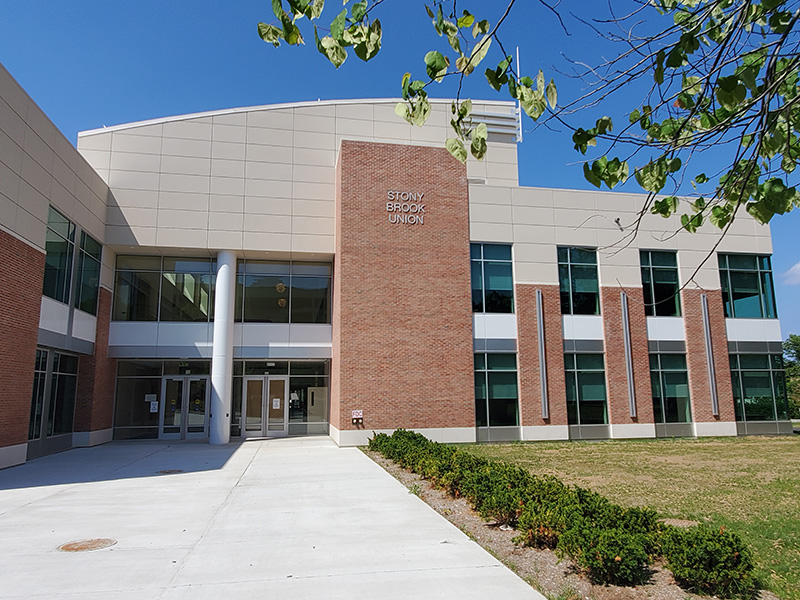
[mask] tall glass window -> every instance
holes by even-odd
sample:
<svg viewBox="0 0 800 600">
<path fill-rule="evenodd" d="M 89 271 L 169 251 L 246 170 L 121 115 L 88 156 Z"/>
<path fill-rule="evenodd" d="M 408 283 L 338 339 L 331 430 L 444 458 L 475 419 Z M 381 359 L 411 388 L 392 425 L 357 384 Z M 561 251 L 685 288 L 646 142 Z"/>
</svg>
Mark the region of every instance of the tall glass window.
<svg viewBox="0 0 800 600">
<path fill-rule="evenodd" d="M 75 307 L 85 312 L 96 315 L 100 278 L 102 246 L 85 232 L 82 232 L 78 262 L 78 270 L 77 289 L 75 297 Z"/>
<path fill-rule="evenodd" d="M 214 283 L 215 260 L 207 258 L 133 256 L 119 255 L 117 259 L 114 300 L 113 319 L 123 321 L 158 321 L 207 322 L 213 319 Z"/>
<path fill-rule="evenodd" d="M 34 370 L 34 379 L 32 395 L 31 410 L 29 426 L 29 439 L 37 439 L 41 437 L 42 431 L 42 424 L 44 409 L 47 370 L 48 350 L 37 349 Z"/>
<path fill-rule="evenodd" d="M 50 206 L 49 210 L 45 244 L 46 254 L 43 287 L 43 295 L 63 303 L 69 303 L 72 267 L 75 239 L 75 225 L 58 211 Z"/>
<path fill-rule="evenodd" d="M 516 354 L 488 354 L 480 353 L 474 355 L 474 368 L 476 408 L 476 423 L 477 427 L 496 426 L 518 426 L 518 400 Z"/>
<path fill-rule="evenodd" d="M 643 251 L 640 254 L 645 312 L 646 316 L 667 316 L 672 317 L 681 315 L 677 259 L 675 252 Z"/>
<path fill-rule="evenodd" d="M 511 245 L 480 243 L 473 243 L 470 248 L 471 254 L 471 271 L 473 312 L 496 313 L 514 313 Z"/>
<path fill-rule="evenodd" d="M 602 354 L 586 354 L 566 353 L 564 357 L 568 420 L 569 424 L 580 425 L 607 424 L 607 399 L 604 366 L 604 358 Z"/>
<path fill-rule="evenodd" d="M 685 354 L 650 354 L 650 368 L 654 415 L 655 423 L 688 423 L 692 420 L 689 394 L 688 375 Z"/>
<path fill-rule="evenodd" d="M 783 357 L 779 355 L 733 354 L 730 359 L 736 419 L 740 421 L 763 421 L 786 420 L 788 416 L 788 409 Z"/>
<path fill-rule="evenodd" d="M 47 436 L 72 433 L 73 425 L 77 384 L 78 362 L 78 357 L 71 355 L 54 352 L 52 372 L 50 387 L 50 398 L 47 425 Z"/>
<path fill-rule="evenodd" d="M 330 309 L 331 299 L 331 265 L 327 263 L 294 263 L 271 261 L 239 261 L 236 297 L 236 321 L 270 323 L 310 323 L 327 324 L 331 323 Z"/>
<path fill-rule="evenodd" d="M 729 318 L 777 318 L 775 298 L 773 283 L 770 257 L 765 255 L 727 254 L 718 255 L 725 316 Z"/>
<path fill-rule="evenodd" d="M 559 279 L 562 314 L 587 315 L 600 315 L 600 307 L 596 251 L 592 249 L 569 247 L 559 247 L 557 251 L 558 256 Z"/>
</svg>

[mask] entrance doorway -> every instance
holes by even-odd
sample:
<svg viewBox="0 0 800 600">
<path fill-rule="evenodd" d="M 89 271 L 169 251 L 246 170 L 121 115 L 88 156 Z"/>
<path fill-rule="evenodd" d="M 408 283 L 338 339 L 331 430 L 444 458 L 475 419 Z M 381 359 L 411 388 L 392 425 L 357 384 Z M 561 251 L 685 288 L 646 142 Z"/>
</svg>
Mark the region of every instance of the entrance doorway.
<svg viewBox="0 0 800 600">
<path fill-rule="evenodd" d="M 172 376 L 163 378 L 162 386 L 159 439 L 200 439 L 208 437 L 208 398 L 209 386 L 207 377 Z"/>
<path fill-rule="evenodd" d="M 244 421 L 243 437 L 285 437 L 288 433 L 288 399 L 289 380 L 287 376 L 253 376 L 244 378 L 244 390 L 243 397 L 245 406 L 243 411 Z"/>
</svg>

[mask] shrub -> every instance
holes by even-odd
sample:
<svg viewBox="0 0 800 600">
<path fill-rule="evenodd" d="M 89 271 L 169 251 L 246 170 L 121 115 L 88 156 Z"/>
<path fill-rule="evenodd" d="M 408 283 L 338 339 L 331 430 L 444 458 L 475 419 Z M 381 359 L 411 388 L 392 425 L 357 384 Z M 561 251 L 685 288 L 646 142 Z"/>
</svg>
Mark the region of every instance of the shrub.
<svg viewBox="0 0 800 600">
<path fill-rule="evenodd" d="M 587 522 L 583 522 L 563 532 L 558 541 L 556 550 L 559 556 L 567 556 L 580 567 L 586 570 L 590 578 L 597 583 L 609 583 L 619 585 L 636 585 L 649 580 L 649 558 L 646 549 L 646 536 L 627 532 L 617 528 L 605 529 L 597 529 Z"/>
<path fill-rule="evenodd" d="M 679 584 L 693 591 L 727 597 L 750 598 L 756 596 L 757 584 L 753 573 L 754 567 L 750 551 L 739 536 L 722 528 L 717 530 L 702 525 L 686 529 L 667 527 L 662 537 L 662 548 L 666 562 Z"/>
</svg>

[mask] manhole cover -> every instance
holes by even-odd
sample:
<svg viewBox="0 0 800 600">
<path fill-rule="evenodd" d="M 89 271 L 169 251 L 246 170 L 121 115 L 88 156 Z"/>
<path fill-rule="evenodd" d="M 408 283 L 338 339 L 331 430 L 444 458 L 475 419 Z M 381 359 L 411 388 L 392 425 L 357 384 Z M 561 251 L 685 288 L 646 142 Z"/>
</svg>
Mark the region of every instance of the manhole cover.
<svg viewBox="0 0 800 600">
<path fill-rule="evenodd" d="M 108 538 L 98 538 L 72 542 L 61 545 L 58 549 L 65 552 L 80 552 L 96 550 L 110 547 L 116 544 L 118 541 Z"/>
<path fill-rule="evenodd" d="M 182 473 L 185 471 L 181 469 L 163 469 L 165 470 L 160 470 L 156 472 L 159 474 L 175 474 Z"/>
</svg>

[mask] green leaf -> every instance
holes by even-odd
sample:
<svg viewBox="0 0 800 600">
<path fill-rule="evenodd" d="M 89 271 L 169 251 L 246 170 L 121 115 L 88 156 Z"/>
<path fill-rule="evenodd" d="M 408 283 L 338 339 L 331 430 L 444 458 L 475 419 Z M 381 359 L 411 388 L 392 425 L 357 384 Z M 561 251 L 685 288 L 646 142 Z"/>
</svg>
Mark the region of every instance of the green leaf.
<svg viewBox="0 0 800 600">
<path fill-rule="evenodd" d="M 602 182 L 598 175 L 596 175 L 588 163 L 584 163 L 583 168 L 584 176 L 587 181 L 595 186 L 595 187 L 600 188 L 602 184 Z"/>
<path fill-rule="evenodd" d="M 480 123 L 477 127 L 472 130 L 471 135 L 472 139 L 471 144 L 471 154 L 479 161 L 483 159 L 487 150 L 487 137 L 488 135 L 486 123 Z"/>
<path fill-rule="evenodd" d="M 315 0 L 310 3 L 306 10 L 305 14 L 311 21 L 320 17 L 323 11 L 324 7 L 324 0 Z"/>
<path fill-rule="evenodd" d="M 364 32 L 365 36 L 363 42 L 355 45 L 354 50 L 355 54 L 363 61 L 368 61 L 378 53 L 381 47 L 382 35 L 380 20 L 376 19 L 368 28 L 364 27 Z"/>
<path fill-rule="evenodd" d="M 258 32 L 260 37 L 266 42 L 271 43 L 276 47 L 280 47 L 280 41 L 283 37 L 283 30 L 273 25 L 269 25 L 262 22 L 258 24 Z"/>
<path fill-rule="evenodd" d="M 546 97 L 551 109 L 555 109 L 557 104 L 557 91 L 556 86 L 552 78 L 546 88 Z"/>
<path fill-rule="evenodd" d="M 673 213 L 677 211 L 679 200 L 676 196 L 668 196 L 663 198 L 655 200 L 651 209 L 651 213 L 660 215 L 665 218 L 670 217 Z"/>
<path fill-rule="evenodd" d="M 332 36 L 326 36 L 320 39 L 318 35 L 317 27 L 315 26 L 314 30 L 316 46 L 319 52 L 328 58 L 331 63 L 338 69 L 339 66 L 344 63 L 347 57 L 347 52 Z"/>
<path fill-rule="evenodd" d="M 426 65 L 426 71 L 430 79 L 440 81 L 446 72 L 449 66 L 449 59 L 437 51 L 430 51 L 424 56 L 424 61 Z"/>
<path fill-rule="evenodd" d="M 584 154 L 585 154 L 589 146 L 596 146 L 596 129 L 588 131 L 578 127 L 575 131 L 572 137 L 574 144 L 574 148 Z"/>
<path fill-rule="evenodd" d="M 542 70 L 539 70 L 536 79 L 536 88 L 539 93 L 543 95 L 544 94 L 545 80 Z"/>
<path fill-rule="evenodd" d="M 657 159 L 648 163 L 635 171 L 635 177 L 640 186 L 647 192 L 658 193 L 666 185 L 667 173 L 666 158 L 663 156 Z"/>
<path fill-rule="evenodd" d="M 720 229 L 724 228 L 730 221 L 732 217 L 731 205 L 726 205 L 722 206 L 714 206 L 711 210 L 708 216 L 708 219 L 711 224 Z"/>
<path fill-rule="evenodd" d="M 460 28 L 468 28 L 472 26 L 475 20 L 474 16 L 469 13 L 468 11 L 464 10 L 463 12 L 463 16 L 457 20 L 457 26 Z"/>
<path fill-rule="evenodd" d="M 367 0 L 362 0 L 361 2 L 357 2 L 351 7 L 351 11 L 352 17 L 354 21 L 359 22 L 363 20 L 366 14 L 368 5 Z"/>
<path fill-rule="evenodd" d="M 654 72 L 654 81 L 659 85 L 663 84 L 664 78 L 664 61 L 665 55 L 663 50 L 660 50 L 657 55 L 656 60 L 656 64 Z"/>
<path fill-rule="evenodd" d="M 477 38 L 480 35 L 488 33 L 490 26 L 488 20 L 483 20 L 476 22 L 473 26 L 472 32 L 473 38 Z"/>
<path fill-rule="evenodd" d="M 272 9 L 274 14 L 276 18 L 281 19 L 284 13 L 281 0 L 272 0 Z"/>
<path fill-rule="evenodd" d="M 522 108 L 532 119 L 536 120 L 546 111 L 546 102 L 543 95 L 529 87 L 524 85 L 517 88 L 519 102 Z"/>
<path fill-rule="evenodd" d="M 299 29 L 292 19 L 285 12 L 282 19 L 283 31 L 283 37 L 287 44 L 292 45 L 298 45 L 305 44 L 301 33 Z"/>
<path fill-rule="evenodd" d="M 488 52 L 492 41 L 490 37 L 484 36 L 473 48 L 470 58 L 470 64 L 473 68 L 478 66 Z"/>
<path fill-rule="evenodd" d="M 462 141 L 455 138 L 448 138 L 445 143 L 445 147 L 450 153 L 454 157 L 461 162 L 465 163 L 468 157 L 467 151 Z"/>
<path fill-rule="evenodd" d="M 700 213 L 690 216 L 686 214 L 681 215 L 681 225 L 687 232 L 692 233 L 696 232 L 697 228 L 701 226 L 703 222 L 703 217 Z"/>
<path fill-rule="evenodd" d="M 346 25 L 346 20 L 347 10 L 343 9 L 331 23 L 330 30 L 331 36 L 342 45 L 344 42 L 344 32 Z"/>
</svg>

